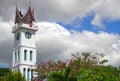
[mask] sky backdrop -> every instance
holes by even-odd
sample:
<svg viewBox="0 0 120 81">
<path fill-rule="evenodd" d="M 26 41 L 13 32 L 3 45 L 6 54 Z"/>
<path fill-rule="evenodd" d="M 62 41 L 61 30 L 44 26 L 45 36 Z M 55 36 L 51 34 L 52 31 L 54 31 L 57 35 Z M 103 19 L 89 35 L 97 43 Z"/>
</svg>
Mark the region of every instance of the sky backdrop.
<svg viewBox="0 0 120 81">
<path fill-rule="evenodd" d="M 37 58 L 37 63 L 46 61 L 50 59 L 59 60 L 57 59 L 64 60 L 68 59 L 71 57 L 71 53 L 83 52 L 86 51 L 94 53 L 96 52 L 103 53 L 105 54 L 105 58 L 109 60 L 108 64 L 111 64 L 115 66 L 119 66 L 120 65 L 119 60 L 120 62 L 120 4 L 120 0 L 31 0 L 31 6 L 33 7 L 35 11 L 35 17 L 37 26 L 38 24 L 39 30 L 36 34 L 37 55 L 38 59 Z M 0 43 L 0 62 L 1 64 L 5 64 L 10 67 L 11 67 L 13 43 L 13 35 L 11 32 L 14 25 L 15 13 L 15 2 L 17 2 L 17 5 L 23 14 L 28 10 L 29 3 L 30 1 L 28 0 L 1 0 L 0 3 L 0 38 L 1 36 Z"/>
</svg>

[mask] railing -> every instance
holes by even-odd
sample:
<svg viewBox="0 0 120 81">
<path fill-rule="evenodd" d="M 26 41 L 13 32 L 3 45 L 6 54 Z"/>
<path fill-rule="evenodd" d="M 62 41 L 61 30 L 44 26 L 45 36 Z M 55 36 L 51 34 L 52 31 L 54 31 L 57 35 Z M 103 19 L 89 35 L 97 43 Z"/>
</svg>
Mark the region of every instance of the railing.
<svg viewBox="0 0 120 81">
<path fill-rule="evenodd" d="M 14 31 L 20 28 L 26 28 L 36 30 L 38 30 L 38 26 L 35 24 L 34 23 L 31 27 L 29 24 L 23 24 L 25 23 L 21 24 L 15 24 L 15 26 L 13 26 L 12 30 Z"/>
</svg>

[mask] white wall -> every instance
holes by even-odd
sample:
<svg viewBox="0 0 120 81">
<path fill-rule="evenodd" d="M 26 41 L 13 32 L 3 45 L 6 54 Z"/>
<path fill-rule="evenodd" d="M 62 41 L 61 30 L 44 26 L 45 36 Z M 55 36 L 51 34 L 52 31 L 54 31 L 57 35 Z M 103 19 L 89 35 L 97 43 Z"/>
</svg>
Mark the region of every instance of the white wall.
<svg viewBox="0 0 120 81">
<path fill-rule="evenodd" d="M 13 67 L 13 71 L 18 70 L 19 69 L 23 75 L 23 68 L 26 68 L 26 80 L 27 78 L 27 69 L 31 69 L 36 68 L 35 64 L 36 66 L 36 52 L 35 37 L 35 31 L 30 29 L 22 28 L 18 29 L 15 33 L 14 31 L 14 44 L 13 55 L 13 59 L 12 63 Z M 28 40 L 25 36 L 25 32 L 30 32 L 32 35 L 33 36 L 29 39 Z M 24 50 L 27 50 L 27 60 L 24 60 Z M 16 40 L 16 35 L 19 31 L 20 35 L 20 36 L 19 40 Z M 32 60 L 31 62 L 30 60 L 30 51 L 33 51 Z M 17 62 L 15 62 L 15 51 L 17 54 Z M 18 60 L 18 51 L 19 49 L 20 56 L 20 60 Z M 30 72 L 30 77 L 31 75 L 31 70 Z"/>
</svg>

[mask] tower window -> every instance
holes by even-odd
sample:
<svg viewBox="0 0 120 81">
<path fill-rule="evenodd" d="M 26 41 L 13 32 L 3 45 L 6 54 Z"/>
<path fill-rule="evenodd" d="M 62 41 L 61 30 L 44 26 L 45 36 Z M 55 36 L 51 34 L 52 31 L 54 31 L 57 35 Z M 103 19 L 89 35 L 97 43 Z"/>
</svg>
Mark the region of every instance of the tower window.
<svg viewBox="0 0 120 81">
<path fill-rule="evenodd" d="M 26 78 L 26 68 L 23 68 L 23 74 Z"/>
<path fill-rule="evenodd" d="M 15 62 L 17 62 L 17 53 L 15 51 Z"/>
<path fill-rule="evenodd" d="M 30 51 L 30 61 L 32 61 L 33 55 L 33 51 Z"/>
<path fill-rule="evenodd" d="M 27 60 L 27 50 L 24 50 L 24 60 Z"/>
<path fill-rule="evenodd" d="M 31 69 L 31 79 L 33 79 L 33 69 Z"/>
<path fill-rule="evenodd" d="M 18 61 L 20 61 L 20 51 L 18 49 Z"/>
<path fill-rule="evenodd" d="M 30 69 L 27 69 L 27 81 L 30 81 Z"/>
</svg>

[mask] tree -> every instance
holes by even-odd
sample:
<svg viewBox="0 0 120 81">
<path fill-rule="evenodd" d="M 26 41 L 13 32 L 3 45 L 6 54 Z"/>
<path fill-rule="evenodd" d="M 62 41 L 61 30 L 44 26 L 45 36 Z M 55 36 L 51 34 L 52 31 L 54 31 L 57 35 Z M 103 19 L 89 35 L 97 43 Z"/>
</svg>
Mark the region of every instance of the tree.
<svg viewBox="0 0 120 81">
<path fill-rule="evenodd" d="M 24 75 L 23 77 L 19 70 L 16 72 L 9 71 L 9 73 L 0 80 L 2 81 L 26 81 Z"/>
<path fill-rule="evenodd" d="M 103 59 L 104 55 L 105 54 L 101 54 L 97 53 L 93 54 L 86 52 L 82 53 L 72 54 L 73 58 L 69 61 L 67 62 L 63 62 L 61 61 L 55 62 L 51 60 L 50 61 L 46 63 L 42 63 L 39 65 L 38 66 L 37 70 L 36 70 L 38 73 L 39 74 L 37 78 L 39 79 L 37 80 L 43 80 L 41 79 L 47 78 L 48 81 L 119 81 L 120 79 L 119 75 L 120 71 L 120 69 L 118 69 L 115 67 L 108 65 L 110 66 L 104 66 L 103 64 L 107 62 L 108 60 Z"/>
<path fill-rule="evenodd" d="M 10 69 L 8 68 L 0 68 L 0 81 L 1 81 L 1 78 L 9 73 Z"/>
<path fill-rule="evenodd" d="M 48 77 L 47 76 L 48 80 L 49 81 L 77 81 L 76 77 L 70 75 L 70 73 L 72 69 L 70 67 L 66 67 L 62 72 L 55 71 L 51 71 Z"/>
</svg>

